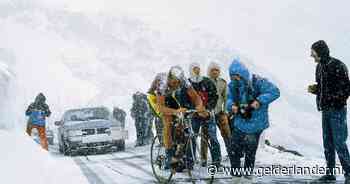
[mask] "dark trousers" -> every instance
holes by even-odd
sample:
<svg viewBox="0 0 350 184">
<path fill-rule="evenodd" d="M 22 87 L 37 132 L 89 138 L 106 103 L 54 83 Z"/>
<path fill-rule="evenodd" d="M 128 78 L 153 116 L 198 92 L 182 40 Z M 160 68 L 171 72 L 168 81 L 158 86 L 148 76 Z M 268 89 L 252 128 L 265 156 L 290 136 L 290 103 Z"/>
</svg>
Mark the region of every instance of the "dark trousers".
<svg viewBox="0 0 350 184">
<path fill-rule="evenodd" d="M 230 151 L 230 155 L 229 153 L 231 163 L 231 167 L 237 169 L 241 168 L 241 163 L 240 158 L 245 157 L 244 168 L 253 170 L 255 165 L 255 159 L 260 137 L 262 131 L 256 133 L 250 134 L 245 133 L 241 131 L 236 128 L 233 128 Z"/>
<path fill-rule="evenodd" d="M 344 171 L 346 175 L 350 175 L 350 161 L 349 152 L 347 147 L 346 142 L 348 136 L 347 121 L 347 108 L 343 108 L 339 110 L 331 109 L 322 111 L 322 120 L 323 140 L 324 152 L 327 164 L 328 169 L 329 169 L 327 174 L 334 174 L 329 172 L 335 168 L 335 153 L 336 151 Z"/>
<path fill-rule="evenodd" d="M 209 139 L 210 147 L 210 151 L 212 158 L 212 162 L 215 164 L 219 164 L 221 161 L 221 151 L 219 142 L 217 138 L 216 129 L 216 123 L 213 118 L 209 120 L 202 120 L 198 118 L 193 118 L 192 121 L 192 126 L 194 133 L 199 133 L 200 128 L 202 127 L 202 131 L 206 132 L 206 134 L 210 137 L 206 138 Z M 196 149 L 196 142 L 194 139 L 193 142 L 194 152 Z M 206 158 L 201 158 L 204 160 L 208 159 Z M 203 153 L 202 156 L 203 157 Z"/>
<path fill-rule="evenodd" d="M 137 137 L 136 145 L 138 146 L 140 145 L 144 145 L 146 142 L 145 137 L 147 134 L 148 127 L 147 126 L 147 121 L 146 123 L 147 119 L 146 118 L 136 117 L 135 120 L 136 135 Z"/>
</svg>

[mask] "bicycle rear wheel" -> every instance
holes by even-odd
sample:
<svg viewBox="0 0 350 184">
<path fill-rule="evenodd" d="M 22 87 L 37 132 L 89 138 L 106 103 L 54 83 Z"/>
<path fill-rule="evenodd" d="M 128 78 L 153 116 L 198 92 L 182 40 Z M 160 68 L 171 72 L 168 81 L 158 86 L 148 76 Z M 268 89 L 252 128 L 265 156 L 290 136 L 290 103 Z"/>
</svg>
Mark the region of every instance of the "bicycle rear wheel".
<svg viewBox="0 0 350 184">
<path fill-rule="evenodd" d="M 151 161 L 152 171 L 154 175 L 159 183 L 171 183 L 171 180 L 174 174 L 176 174 L 171 170 L 173 169 L 165 169 L 166 160 L 165 147 L 160 143 L 163 141 L 160 141 L 158 136 L 155 136 L 152 142 L 151 149 Z"/>
</svg>

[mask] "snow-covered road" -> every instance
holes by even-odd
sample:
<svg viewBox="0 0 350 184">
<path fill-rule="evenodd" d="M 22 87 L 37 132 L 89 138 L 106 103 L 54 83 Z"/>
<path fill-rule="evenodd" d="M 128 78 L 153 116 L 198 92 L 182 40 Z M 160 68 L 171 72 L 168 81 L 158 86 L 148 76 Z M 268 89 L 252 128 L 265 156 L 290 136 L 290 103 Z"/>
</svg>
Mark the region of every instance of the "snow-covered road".
<svg viewBox="0 0 350 184">
<path fill-rule="evenodd" d="M 157 183 L 152 171 L 150 163 L 150 147 L 147 146 L 136 148 L 129 144 L 124 152 L 109 153 L 105 154 L 91 155 L 81 155 L 72 157 L 75 162 L 80 168 L 90 184 L 144 184 Z M 244 184 L 249 183 L 270 184 L 274 183 L 279 184 L 307 184 L 312 182 L 317 177 L 305 176 L 290 176 L 270 177 L 272 176 L 256 177 L 253 181 L 242 180 L 239 182 L 234 182 L 230 177 L 222 175 L 218 175 L 214 181 L 215 184 L 240 183 Z M 187 179 L 189 177 L 180 174 L 175 176 L 174 179 L 175 183 L 189 183 Z M 59 154 L 56 146 L 51 147 L 51 154 L 61 158 L 63 155 Z M 337 181 L 332 183 L 344 183 L 344 177 L 339 176 Z M 195 183 L 208 183 L 208 180 L 199 180 Z M 229 165 L 227 159 L 223 165 Z"/>
</svg>

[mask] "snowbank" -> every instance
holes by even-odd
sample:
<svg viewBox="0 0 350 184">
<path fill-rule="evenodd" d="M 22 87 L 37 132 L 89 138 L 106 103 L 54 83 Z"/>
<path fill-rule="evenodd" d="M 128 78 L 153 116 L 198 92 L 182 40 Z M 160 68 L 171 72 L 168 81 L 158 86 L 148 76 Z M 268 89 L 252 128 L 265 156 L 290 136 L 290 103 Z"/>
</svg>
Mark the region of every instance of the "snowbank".
<svg viewBox="0 0 350 184">
<path fill-rule="evenodd" d="M 0 154 L 1 162 L 0 167 L 1 179 L 0 177 L 1 183 L 8 184 L 22 184 L 26 183 L 45 184 L 81 184 L 88 183 L 78 167 L 71 158 L 66 157 L 54 158 L 47 152 L 41 149 L 40 146 L 27 136 L 22 134 L 0 130 L 0 140 L 1 150 Z"/>
<path fill-rule="evenodd" d="M 0 48 L 0 108 L 0 116 L 3 117 L 5 117 L 2 115 L 6 114 L 6 108 L 2 108 L 7 106 L 8 105 L 5 99 L 8 99 L 9 95 L 9 87 L 10 83 L 13 78 L 13 74 L 10 71 L 7 61 L 11 60 L 9 59 L 10 55 L 3 49 Z M 11 128 L 8 126 L 10 125 L 6 123 L 5 124 L 6 120 L 5 118 L 1 118 L 0 121 L 0 129 Z"/>
</svg>

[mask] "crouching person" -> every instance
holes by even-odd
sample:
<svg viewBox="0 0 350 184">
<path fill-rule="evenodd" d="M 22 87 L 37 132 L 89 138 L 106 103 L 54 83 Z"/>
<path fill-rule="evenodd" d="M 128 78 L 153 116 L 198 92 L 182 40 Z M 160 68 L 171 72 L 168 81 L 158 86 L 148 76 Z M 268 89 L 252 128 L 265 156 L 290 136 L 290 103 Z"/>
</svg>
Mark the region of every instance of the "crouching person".
<svg viewBox="0 0 350 184">
<path fill-rule="evenodd" d="M 46 134 L 46 127 L 45 129 L 46 122 L 46 118 L 50 116 L 51 114 L 49 107 L 46 103 L 46 98 L 42 93 L 38 93 L 40 94 L 36 97 L 34 102 L 30 104 L 26 111 L 25 115 L 30 117 L 29 118 L 27 124 L 27 129 L 26 131 L 29 136 L 31 136 L 32 130 L 32 129 L 36 128 L 39 134 L 40 142 L 40 143 L 43 149 L 48 150 L 48 142 Z"/>
<path fill-rule="evenodd" d="M 244 64 L 239 61 L 239 59 L 235 59 L 232 63 L 229 69 L 229 72 L 231 80 L 228 86 L 228 98 L 226 107 L 228 112 L 234 117 L 230 119 L 232 130 L 232 137 L 229 155 L 232 169 L 237 171 L 242 170 L 240 158 L 245 157 L 244 165 L 243 167 L 245 171 L 250 171 L 244 176 L 248 179 L 252 177 L 248 173 L 254 169 L 256 153 L 258 146 L 260 136 L 265 129 L 269 127 L 268 112 L 268 108 L 270 103 L 279 98 L 280 93 L 278 88 L 268 80 L 257 75 L 251 75 L 249 71 Z M 232 172 L 232 175 L 236 177 L 240 177 L 242 173 Z"/>
</svg>

